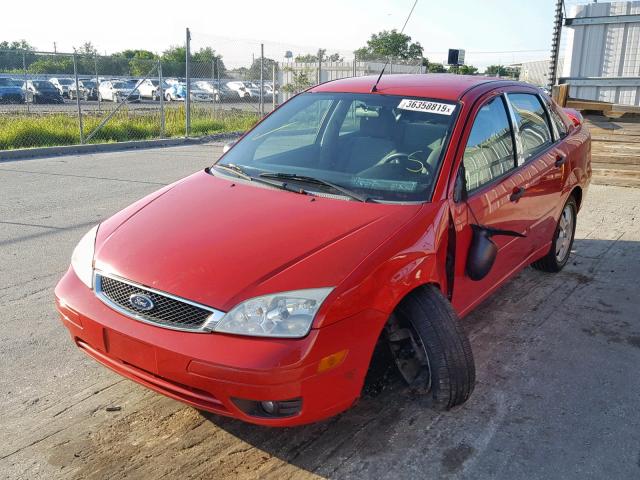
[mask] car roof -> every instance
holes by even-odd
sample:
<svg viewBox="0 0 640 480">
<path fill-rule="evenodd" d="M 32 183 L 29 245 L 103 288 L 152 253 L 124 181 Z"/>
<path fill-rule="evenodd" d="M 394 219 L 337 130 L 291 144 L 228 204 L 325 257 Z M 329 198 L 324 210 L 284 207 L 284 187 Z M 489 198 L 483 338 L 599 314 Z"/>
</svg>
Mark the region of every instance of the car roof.
<svg viewBox="0 0 640 480">
<path fill-rule="evenodd" d="M 478 95 L 497 87 L 513 84 L 525 85 L 518 82 L 493 77 L 449 74 L 389 74 L 382 77 L 376 88 L 377 93 L 381 94 L 414 96 L 419 97 L 435 98 L 453 101 L 458 101 L 468 92 L 472 90 Z M 379 75 L 370 75 L 372 76 L 353 77 L 326 82 L 309 90 L 315 92 L 370 93 Z"/>
</svg>

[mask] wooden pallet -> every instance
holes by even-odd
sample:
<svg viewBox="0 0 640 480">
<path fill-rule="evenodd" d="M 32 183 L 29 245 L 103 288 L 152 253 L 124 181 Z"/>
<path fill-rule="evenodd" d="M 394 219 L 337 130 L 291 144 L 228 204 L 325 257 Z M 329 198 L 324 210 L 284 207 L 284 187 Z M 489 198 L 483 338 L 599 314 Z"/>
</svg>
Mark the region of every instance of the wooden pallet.
<svg viewBox="0 0 640 480">
<path fill-rule="evenodd" d="M 585 115 L 585 124 L 590 129 L 592 136 L 592 156 L 593 182 L 599 184 L 614 185 L 632 187 L 640 187 L 640 118 L 631 116 L 618 119 L 607 118 L 605 115 Z"/>
</svg>

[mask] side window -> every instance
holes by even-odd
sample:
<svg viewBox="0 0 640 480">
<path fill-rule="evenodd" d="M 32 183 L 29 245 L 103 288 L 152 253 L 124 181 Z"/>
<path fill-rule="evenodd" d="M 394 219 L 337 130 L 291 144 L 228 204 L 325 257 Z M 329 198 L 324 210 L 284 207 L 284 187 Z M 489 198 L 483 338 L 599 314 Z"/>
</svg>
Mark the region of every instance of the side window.
<svg viewBox="0 0 640 480">
<path fill-rule="evenodd" d="M 558 133 L 560 139 L 565 137 L 568 133 L 568 129 L 554 105 L 547 104 L 547 109 L 549 112 L 552 121 L 555 126 Z"/>
<path fill-rule="evenodd" d="M 522 146 L 522 160 L 525 161 L 546 148 L 553 142 L 545 111 L 538 97 L 533 94 L 517 93 L 507 95 L 513 109 L 520 134 Z"/>
<path fill-rule="evenodd" d="M 360 128 L 360 117 L 356 116 L 356 110 L 358 107 L 362 108 L 361 106 L 362 102 L 354 101 L 350 105 L 339 131 L 339 135 L 344 135 L 358 131 Z"/>
<path fill-rule="evenodd" d="M 512 131 L 504 102 L 502 97 L 496 97 L 481 108 L 476 116 L 465 150 L 463 159 L 466 175 L 467 190 L 471 191 L 503 175 L 516 167 Z"/>
</svg>

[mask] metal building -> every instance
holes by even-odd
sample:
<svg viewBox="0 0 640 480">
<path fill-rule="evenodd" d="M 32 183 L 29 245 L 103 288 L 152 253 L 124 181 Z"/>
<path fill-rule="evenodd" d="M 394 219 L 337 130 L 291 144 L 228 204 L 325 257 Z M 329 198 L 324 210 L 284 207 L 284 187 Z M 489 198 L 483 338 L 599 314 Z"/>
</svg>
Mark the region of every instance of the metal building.
<svg viewBox="0 0 640 480">
<path fill-rule="evenodd" d="M 569 95 L 573 98 L 602 101 L 626 105 L 640 105 L 640 1 L 626 1 L 628 2 L 596 3 L 574 6 L 568 14 L 563 34 L 566 38 L 567 45 L 560 83 L 570 83 Z"/>
</svg>

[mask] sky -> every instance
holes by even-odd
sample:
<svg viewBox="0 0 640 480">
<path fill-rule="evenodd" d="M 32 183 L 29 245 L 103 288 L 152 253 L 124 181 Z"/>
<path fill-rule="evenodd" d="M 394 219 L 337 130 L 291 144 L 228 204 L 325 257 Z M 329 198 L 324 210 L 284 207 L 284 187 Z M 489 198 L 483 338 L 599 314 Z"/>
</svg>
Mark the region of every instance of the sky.
<svg viewBox="0 0 640 480">
<path fill-rule="evenodd" d="M 184 44 L 186 26 L 191 30 L 193 50 L 209 45 L 220 53 L 228 67 L 249 66 L 252 55 L 259 56 L 261 42 L 265 44 L 265 56 L 281 61 L 288 49 L 295 55 L 314 52 L 319 48 L 326 48 L 329 53 L 339 52 L 348 60 L 354 50 L 364 45 L 372 33 L 387 29 L 401 29 L 414 0 L 331 0 L 313 1 L 295 0 L 191 1 L 185 2 L 155 0 L 144 2 L 113 0 L 107 2 L 71 3 L 69 8 L 61 8 L 61 3 L 48 0 L 30 0 L 27 16 L 22 2 L 3 2 L 0 24 L 0 40 L 25 39 L 42 51 L 53 51 L 55 42 L 57 51 L 70 51 L 89 40 L 103 54 L 130 48 L 140 48 L 160 53 L 170 45 Z M 507 64 L 548 58 L 555 0 L 419 0 L 405 32 L 423 45 L 426 57 L 435 62 L 444 62 L 448 48 L 464 48 L 467 53 L 467 63 L 483 68 L 490 64 Z M 93 16 L 91 5 L 100 6 Z"/>
</svg>

